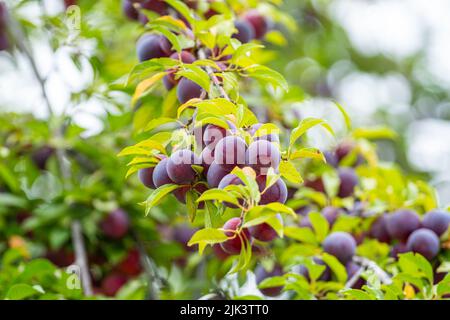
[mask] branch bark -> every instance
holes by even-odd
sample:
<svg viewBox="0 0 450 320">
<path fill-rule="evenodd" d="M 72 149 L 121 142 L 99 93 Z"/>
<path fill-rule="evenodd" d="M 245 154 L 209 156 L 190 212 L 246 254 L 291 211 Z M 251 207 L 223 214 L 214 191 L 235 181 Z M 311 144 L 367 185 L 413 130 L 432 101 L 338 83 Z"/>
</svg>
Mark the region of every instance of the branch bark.
<svg viewBox="0 0 450 320">
<path fill-rule="evenodd" d="M 79 220 L 73 221 L 71 226 L 73 246 L 75 250 L 76 259 L 75 263 L 80 267 L 81 284 L 82 282 L 83 291 L 86 296 L 90 296 L 93 295 L 91 276 L 90 278 L 88 263 L 82 231 L 81 225 Z"/>
<path fill-rule="evenodd" d="M 373 261 L 363 257 L 355 256 L 353 259 L 354 262 L 357 263 L 363 267 L 368 268 L 370 268 L 380 280 L 382 283 L 387 284 L 391 284 L 392 280 L 390 276 L 380 267 Z"/>
</svg>

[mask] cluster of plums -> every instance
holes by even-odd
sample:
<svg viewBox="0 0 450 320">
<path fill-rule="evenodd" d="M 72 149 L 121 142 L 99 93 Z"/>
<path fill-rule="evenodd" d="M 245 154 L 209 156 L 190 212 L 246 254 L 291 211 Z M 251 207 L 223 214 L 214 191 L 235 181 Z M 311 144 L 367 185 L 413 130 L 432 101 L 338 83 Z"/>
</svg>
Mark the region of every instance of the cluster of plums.
<svg viewBox="0 0 450 320">
<path fill-rule="evenodd" d="M 6 50 L 10 48 L 10 41 L 8 37 L 7 28 L 7 16 L 8 14 L 6 4 L 2 1 L 0 1 L 0 51 Z"/>
<path fill-rule="evenodd" d="M 138 174 L 141 181 L 146 187 L 154 189 L 169 184 L 177 184 L 181 186 L 172 193 L 182 203 L 186 203 L 186 194 L 190 190 L 200 195 L 205 191 L 212 188 L 224 189 L 231 185 L 243 185 L 242 180 L 230 172 L 236 167 L 250 167 L 256 172 L 256 180 L 261 194 L 260 205 L 276 202 L 285 203 L 287 196 L 287 188 L 285 182 L 280 178 L 268 188 L 266 188 L 267 174 L 271 168 L 276 172 L 281 161 L 281 154 L 276 144 L 279 140 L 278 135 L 274 134 L 261 135 L 257 137 L 252 136 L 262 124 L 255 124 L 246 130 L 252 137 L 252 142 L 248 145 L 239 134 L 235 126 L 229 121 L 230 128 L 226 129 L 211 124 L 194 130 L 195 139 L 203 148 L 199 156 L 189 149 L 176 150 L 168 157 L 161 155 L 157 166 L 141 169 Z M 248 229 L 240 230 L 242 220 L 236 217 L 227 221 L 223 227 L 229 237 L 233 237 L 220 245 L 228 254 L 240 254 L 242 241 L 249 241 L 253 238 L 263 241 L 272 241 L 276 236 L 276 232 L 267 224 L 262 224 Z M 231 208 L 239 208 L 234 204 L 225 202 L 224 205 Z M 202 173 L 194 169 L 193 165 L 203 167 Z M 239 206 L 245 206 L 244 199 L 239 199 Z M 200 202 L 199 209 L 203 208 L 204 204 Z"/>
<path fill-rule="evenodd" d="M 391 255 L 395 257 L 399 254 L 412 251 L 421 254 L 430 261 L 437 256 L 441 248 L 439 237 L 445 233 L 449 226 L 450 222 L 450 213 L 444 211 L 436 210 L 428 212 L 421 218 L 415 211 L 407 209 L 400 209 L 390 214 L 384 214 L 378 217 L 373 223 L 369 232 L 369 236 L 376 239 L 381 242 L 393 244 Z"/>
<path fill-rule="evenodd" d="M 151 33 L 146 33 L 139 38 L 136 45 L 137 56 L 140 62 L 156 58 L 168 57 L 186 64 L 190 64 L 197 60 L 198 55 L 196 48 L 192 48 L 186 49 L 180 53 L 174 52 L 170 43 L 166 37 L 162 35 Z M 241 18 L 236 21 L 235 25 L 236 33 L 232 36 L 243 43 L 246 43 L 254 39 L 262 39 L 270 27 L 269 20 L 262 15 L 256 10 L 250 10 L 244 14 Z M 175 74 L 178 68 L 172 68 L 163 79 L 164 86 L 169 90 L 176 86 L 177 88 L 177 96 L 180 103 L 184 103 L 193 98 L 200 98 L 203 92 L 202 88 L 196 83 L 184 77 L 177 77 Z M 145 24 L 148 18 L 140 10 L 150 10 L 162 15 L 168 14 L 167 5 L 164 1 L 154 0 L 145 0 L 141 1 L 131 0 L 123 0 L 123 11 L 129 19 L 140 20 Z M 216 48 L 213 50 L 205 50 L 209 58 L 216 60 L 217 66 L 220 70 L 215 70 L 215 72 L 222 72 L 226 71 L 230 56 L 221 54 L 224 48 Z M 196 8 L 196 1 L 188 1 L 187 3 L 192 8 Z M 215 14 L 211 9 L 206 14 L 206 16 L 211 16 Z M 221 81 L 222 79 L 219 75 L 216 80 Z"/>
</svg>

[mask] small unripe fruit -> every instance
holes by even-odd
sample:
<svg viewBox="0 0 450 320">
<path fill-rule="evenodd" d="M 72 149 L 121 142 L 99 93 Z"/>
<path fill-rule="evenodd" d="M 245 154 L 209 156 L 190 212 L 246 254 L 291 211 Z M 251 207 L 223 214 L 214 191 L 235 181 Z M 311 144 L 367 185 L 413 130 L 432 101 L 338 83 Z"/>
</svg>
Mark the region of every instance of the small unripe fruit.
<svg viewBox="0 0 450 320">
<path fill-rule="evenodd" d="M 345 264 L 350 261 L 351 261 L 355 253 L 356 249 L 356 243 L 353 237 L 349 234 L 345 232 L 334 232 L 327 236 L 324 241 L 323 244 L 324 251 L 336 257 L 341 263 Z"/>
</svg>

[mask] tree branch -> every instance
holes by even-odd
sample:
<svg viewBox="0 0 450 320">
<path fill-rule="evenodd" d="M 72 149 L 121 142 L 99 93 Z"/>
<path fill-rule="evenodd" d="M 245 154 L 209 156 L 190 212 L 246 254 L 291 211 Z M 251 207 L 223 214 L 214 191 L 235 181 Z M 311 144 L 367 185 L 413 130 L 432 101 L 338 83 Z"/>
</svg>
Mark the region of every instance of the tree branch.
<svg viewBox="0 0 450 320">
<path fill-rule="evenodd" d="M 363 257 L 355 256 L 353 259 L 354 262 L 357 263 L 363 267 L 368 268 L 369 268 L 374 271 L 375 274 L 380 280 L 382 282 L 385 284 L 391 284 L 392 282 L 391 277 L 380 267 L 373 261 Z"/>
<path fill-rule="evenodd" d="M 93 295 L 91 279 L 89 272 L 87 257 L 83 238 L 81 225 L 79 221 L 76 220 L 71 223 L 72 240 L 75 251 L 76 259 L 75 263 L 80 267 L 81 279 L 84 295 L 89 296 Z"/>
</svg>

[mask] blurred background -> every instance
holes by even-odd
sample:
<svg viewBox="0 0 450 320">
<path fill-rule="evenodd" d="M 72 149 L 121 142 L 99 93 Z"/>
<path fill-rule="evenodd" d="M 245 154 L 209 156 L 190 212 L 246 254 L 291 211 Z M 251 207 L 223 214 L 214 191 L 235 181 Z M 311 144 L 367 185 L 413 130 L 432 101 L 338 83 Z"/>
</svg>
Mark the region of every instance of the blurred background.
<svg viewBox="0 0 450 320">
<path fill-rule="evenodd" d="M 353 0 L 313 1 L 285 0 L 284 7 L 295 19 L 300 28 L 294 33 L 285 33 L 289 50 L 282 46 L 268 45 L 276 56 L 269 64 L 284 75 L 291 85 L 300 87 L 306 98 L 295 106 L 306 112 L 327 114 L 330 109 L 325 107 L 334 99 L 346 108 L 355 126 L 387 125 L 399 134 L 398 140 L 379 142 L 381 159 L 398 162 L 408 173 L 427 179 L 438 190 L 441 207 L 450 203 L 450 102 L 449 98 L 450 80 L 450 21 L 448 17 L 450 2 L 446 0 Z M 32 51 L 36 58 L 37 67 L 45 79 L 51 103 L 56 112 L 66 109 L 76 124 L 86 129 L 82 135 L 95 135 L 103 129 L 102 116 L 121 112 L 127 104 L 127 95 L 122 92 L 112 92 L 107 88 L 135 65 L 134 45 L 141 26 L 123 23 L 120 8 L 114 0 L 97 2 L 83 1 L 84 5 L 98 8 L 81 13 L 81 25 L 95 25 L 98 33 L 76 44 L 63 42 L 77 29 L 61 35 L 61 43 L 50 43 L 41 40 L 54 31 L 37 18 L 44 11 L 49 17 L 65 10 L 63 2 L 50 0 L 38 2 L 29 2 L 20 8 L 20 15 L 30 23 L 38 24 L 37 31 L 30 35 Z M 27 59 L 21 56 L 15 63 L 7 52 L 0 54 L 0 110 L 30 112 L 41 118 L 49 116 Z M 103 80 L 96 77 L 100 68 Z M 103 35 L 114 36 L 113 40 Z M 99 47 L 103 49 L 99 58 Z M 95 59 L 102 60 L 101 66 Z"/>
</svg>

